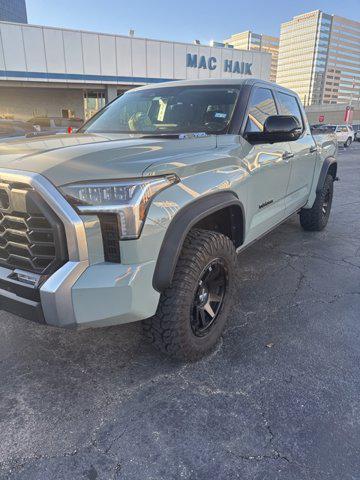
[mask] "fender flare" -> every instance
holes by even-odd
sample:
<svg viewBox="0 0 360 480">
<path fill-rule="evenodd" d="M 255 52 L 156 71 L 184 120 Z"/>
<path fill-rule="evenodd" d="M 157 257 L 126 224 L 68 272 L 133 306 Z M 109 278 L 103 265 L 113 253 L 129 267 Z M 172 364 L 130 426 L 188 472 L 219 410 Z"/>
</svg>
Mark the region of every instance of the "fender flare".
<svg viewBox="0 0 360 480">
<path fill-rule="evenodd" d="M 231 192 L 220 191 L 205 196 L 186 205 L 177 212 L 169 225 L 163 240 L 158 257 L 153 277 L 153 288 L 160 293 L 170 286 L 182 247 L 186 237 L 191 228 L 201 220 L 215 212 L 231 206 L 237 206 L 241 208 L 243 217 L 243 231 L 245 227 L 245 220 L 244 207 L 235 194 Z"/>
<path fill-rule="evenodd" d="M 335 165 L 335 171 L 334 180 L 336 180 L 337 165 L 337 161 L 335 157 L 330 156 L 325 159 L 321 168 L 321 169 L 316 189 L 316 193 L 319 193 L 322 189 L 327 175 L 330 167 L 331 165 Z"/>
</svg>

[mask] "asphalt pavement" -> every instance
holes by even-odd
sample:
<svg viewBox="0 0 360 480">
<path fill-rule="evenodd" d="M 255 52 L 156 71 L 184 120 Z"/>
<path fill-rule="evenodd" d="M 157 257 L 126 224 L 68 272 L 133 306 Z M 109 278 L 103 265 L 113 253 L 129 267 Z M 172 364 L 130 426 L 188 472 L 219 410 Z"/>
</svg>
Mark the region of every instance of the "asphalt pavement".
<svg viewBox="0 0 360 480">
<path fill-rule="evenodd" d="M 244 479 L 249 480 L 359 480 L 360 474 L 360 143 L 340 153 L 333 209 L 327 229 L 319 233 L 303 232 L 294 217 L 239 256 L 239 277 L 236 304 L 229 319 L 229 325 L 219 346 L 210 356 L 195 364 L 181 364 L 162 356 L 143 343 L 139 324 L 74 333 L 37 325 L 0 311 L 0 480 L 171 480 L 175 479 L 210 480 Z"/>
</svg>

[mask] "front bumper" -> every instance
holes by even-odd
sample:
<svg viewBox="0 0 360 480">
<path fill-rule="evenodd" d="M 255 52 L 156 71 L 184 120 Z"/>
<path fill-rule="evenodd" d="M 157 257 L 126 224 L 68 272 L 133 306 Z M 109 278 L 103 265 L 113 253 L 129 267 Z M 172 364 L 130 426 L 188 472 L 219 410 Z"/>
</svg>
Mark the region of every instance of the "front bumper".
<svg viewBox="0 0 360 480">
<path fill-rule="evenodd" d="M 0 288 L 0 304 L 2 309 L 41 324 L 46 324 L 58 327 L 76 329 L 114 325 L 142 320 L 154 314 L 158 305 L 159 295 L 151 286 L 152 278 L 155 266 L 154 262 L 147 262 L 142 264 L 132 265 L 122 265 L 105 263 L 88 266 L 79 277 L 79 265 L 66 264 L 38 289 L 34 288 L 30 295 L 32 287 L 24 287 L 29 290 L 29 295 L 23 296 L 24 292 L 17 288 L 12 281 L 7 281 L 8 276 L 12 274 L 12 270 L 0 268 L 0 285 L 7 288 Z"/>
<path fill-rule="evenodd" d="M 23 271 L 14 272 L 13 269 L 0 267 L 0 308 L 41 323 L 67 328 L 83 328 L 95 326 L 105 326 L 135 321 L 150 317 L 156 312 L 159 296 L 152 286 L 152 279 L 156 261 L 139 257 L 135 261 L 125 261 L 123 265 L 104 262 L 97 253 L 103 248 L 97 244 L 99 236 L 95 226 L 88 231 L 83 221 L 49 181 L 41 175 L 29 172 L 0 169 L 0 177 L 8 181 L 25 183 L 36 190 L 61 220 L 65 228 L 68 257 L 68 261 L 45 280 L 34 274 Z M 163 229 L 156 225 L 156 229 Z"/>
<path fill-rule="evenodd" d="M 151 286 L 155 265 L 152 261 L 141 264 L 131 265 L 123 265 L 104 263 L 88 266 L 82 272 L 83 266 L 69 262 L 62 267 L 39 288 L 35 286 L 25 285 L 15 282 L 10 278 L 14 271 L 0 267 L 0 305 L 2 309 L 36 322 L 64 328 L 77 329 L 106 326 L 132 322 L 147 318 L 156 312 L 159 295 Z"/>
<path fill-rule="evenodd" d="M 21 316 L 37 323 L 46 324 L 45 320 L 40 302 L 24 298 L 0 288 L 0 304 L 2 309 L 16 315 Z"/>
</svg>

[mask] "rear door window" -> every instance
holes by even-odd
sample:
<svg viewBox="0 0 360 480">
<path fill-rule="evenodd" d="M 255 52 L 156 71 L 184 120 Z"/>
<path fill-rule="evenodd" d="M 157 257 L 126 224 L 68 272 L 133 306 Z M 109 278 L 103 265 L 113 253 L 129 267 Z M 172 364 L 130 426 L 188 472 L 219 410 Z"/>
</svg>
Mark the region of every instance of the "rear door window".
<svg viewBox="0 0 360 480">
<path fill-rule="evenodd" d="M 251 98 L 249 103 L 248 116 L 245 132 L 259 132 L 263 131 L 265 122 L 268 117 L 278 114 L 277 109 L 273 95 L 272 91 L 270 89 L 259 87 L 255 87 L 252 93 Z"/>
</svg>

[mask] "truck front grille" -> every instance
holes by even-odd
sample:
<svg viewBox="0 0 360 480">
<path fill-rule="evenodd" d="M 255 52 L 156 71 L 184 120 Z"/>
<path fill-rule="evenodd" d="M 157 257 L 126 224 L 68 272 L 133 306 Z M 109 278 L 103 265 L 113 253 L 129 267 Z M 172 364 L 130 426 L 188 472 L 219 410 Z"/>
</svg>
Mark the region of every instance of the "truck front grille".
<svg viewBox="0 0 360 480">
<path fill-rule="evenodd" d="M 25 270 L 43 275 L 51 274 L 63 264 L 67 258 L 66 240 L 63 226 L 60 220 L 38 193 L 27 184 L 7 183 L 2 182 L 0 186 L 0 265 L 8 268 Z"/>
</svg>

